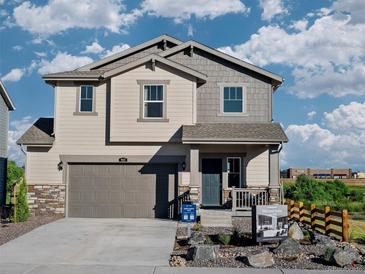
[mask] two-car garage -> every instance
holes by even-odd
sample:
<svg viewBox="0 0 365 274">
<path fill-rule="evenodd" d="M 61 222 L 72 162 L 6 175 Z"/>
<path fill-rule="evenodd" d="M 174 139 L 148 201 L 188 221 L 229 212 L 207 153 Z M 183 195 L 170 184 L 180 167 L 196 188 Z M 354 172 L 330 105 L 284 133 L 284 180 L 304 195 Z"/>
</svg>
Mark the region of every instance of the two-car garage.
<svg viewBox="0 0 365 274">
<path fill-rule="evenodd" d="M 169 218 L 173 217 L 176 209 L 177 183 L 177 164 L 157 164 L 153 163 L 139 164 L 135 163 L 131 164 L 71 163 L 68 166 L 68 189 L 66 197 L 67 203 L 67 216 L 72 217 L 113 218 Z"/>
</svg>

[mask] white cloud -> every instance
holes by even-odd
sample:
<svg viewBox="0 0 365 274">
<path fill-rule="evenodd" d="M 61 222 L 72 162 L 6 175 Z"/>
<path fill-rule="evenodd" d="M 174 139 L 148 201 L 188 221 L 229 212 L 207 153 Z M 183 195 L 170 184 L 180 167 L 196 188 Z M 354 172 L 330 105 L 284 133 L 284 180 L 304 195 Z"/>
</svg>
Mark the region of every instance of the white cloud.
<svg viewBox="0 0 365 274">
<path fill-rule="evenodd" d="M 41 74 L 53 73 L 72 70 L 90 63 L 94 60 L 89 57 L 83 56 L 77 56 L 71 55 L 67 53 L 59 52 L 51 61 L 43 59 L 40 63 L 40 67 L 37 71 Z"/>
<path fill-rule="evenodd" d="M 341 105 L 337 108 L 331 112 L 327 113 L 327 112 L 324 113 L 324 117 L 326 125 L 330 128 L 336 131 L 365 131 L 365 103 L 353 102 L 349 103 L 351 104 L 345 105 Z"/>
<path fill-rule="evenodd" d="M 3 82 L 7 81 L 12 82 L 16 82 L 20 80 L 23 76 L 25 72 L 25 70 L 20 68 L 15 68 L 11 70 L 11 71 L 1 78 L 1 79 Z"/>
<path fill-rule="evenodd" d="M 284 8 L 283 1 L 281 0 L 259 0 L 260 6 L 263 10 L 262 14 L 261 15 L 262 20 L 267 20 L 269 21 L 274 17 L 279 14 L 284 14 L 288 12 L 287 9 Z"/>
<path fill-rule="evenodd" d="M 114 47 L 110 50 L 106 50 L 102 55 L 102 58 L 104 58 L 108 56 L 112 55 L 116 53 L 118 53 L 127 49 L 131 47 L 127 44 L 119 44 L 121 45 L 112 46 Z"/>
<path fill-rule="evenodd" d="M 36 56 L 37 55 L 39 57 L 46 57 L 47 55 L 47 53 L 45 52 L 38 52 L 36 51 L 34 52 Z"/>
<path fill-rule="evenodd" d="M 11 48 L 16 51 L 21 51 L 23 48 L 24 47 L 20 45 L 16 45 Z"/>
<path fill-rule="evenodd" d="M 104 48 L 96 41 L 95 41 L 91 44 L 86 46 L 85 50 L 82 52 L 80 52 L 84 54 L 91 53 L 96 54 L 100 53 L 104 51 Z"/>
<path fill-rule="evenodd" d="M 295 83 L 289 87 L 289 91 L 301 98 L 313 98 L 323 94 L 339 97 L 347 95 L 365 95 L 365 66 L 363 61 L 365 57 L 365 24 L 350 24 L 351 16 L 328 13 L 328 8 L 319 12 L 321 17 L 314 20 L 312 25 L 305 27 L 303 22 L 295 22 L 291 25 L 303 30 L 296 32 L 289 32 L 283 27 L 272 25 L 265 26 L 259 29 L 257 33 L 253 34 L 247 42 L 231 47 L 224 47 L 219 49 L 225 52 L 258 65 L 263 66 L 271 64 L 281 64 L 291 68 Z"/>
<path fill-rule="evenodd" d="M 317 111 L 312 111 L 308 113 L 307 112 L 307 116 L 308 120 L 310 120 L 314 119 L 317 113 L 315 112 Z"/>
<path fill-rule="evenodd" d="M 303 20 L 299 20 L 294 22 L 293 23 L 290 27 L 298 31 L 305 31 L 307 28 L 308 24 L 308 20 L 304 19 L 301 19 Z"/>
<path fill-rule="evenodd" d="M 33 123 L 32 118 L 31 116 L 26 116 L 19 120 L 15 120 L 10 123 L 10 125 L 8 133 L 8 157 L 10 160 L 14 160 L 20 166 L 24 165 L 24 161 L 25 157 L 23 153 L 19 147 L 16 143 L 16 142 L 23 134 Z"/>
<path fill-rule="evenodd" d="M 332 6 L 332 8 L 334 11 L 342 13 L 342 12 L 346 12 L 351 14 L 351 23 L 357 24 L 358 23 L 365 23 L 365 16 L 364 18 L 365 10 L 365 1 L 361 0 L 339 0 L 335 2 L 334 2 Z"/>
<path fill-rule="evenodd" d="M 324 113 L 324 121 L 322 127 L 317 124 L 289 125 L 285 132 L 289 138 L 289 143 L 284 146 L 282 158 L 282 163 L 286 166 L 319 167 L 347 167 L 355 169 L 365 169 L 365 128 L 364 124 L 365 118 L 365 103 L 353 102 L 347 105 L 342 105 L 328 113 Z"/>
<path fill-rule="evenodd" d="M 15 8 L 13 14 L 17 25 L 32 33 L 44 36 L 55 34 L 73 28 L 80 28 L 93 29 L 104 28 L 117 33 L 134 22 L 142 14 L 138 10 L 134 10 L 128 13 L 124 13 L 126 9 L 122 0 L 80 0 L 71 2 L 68 0 L 49 0 L 47 4 L 38 6 L 27 1 Z"/>
<path fill-rule="evenodd" d="M 193 37 L 194 35 L 194 29 L 192 25 L 190 23 L 188 26 L 188 34 L 187 32 L 188 37 Z"/>
<path fill-rule="evenodd" d="M 193 16 L 200 19 L 206 19 L 204 18 L 212 19 L 230 13 L 248 13 L 249 9 L 239 0 L 188 0 L 182 1 L 160 0 L 144 0 L 141 5 L 142 7 L 142 11 L 146 12 L 150 15 L 161 17 L 173 18 L 176 23 L 181 23 L 182 21 L 190 19 Z"/>
</svg>

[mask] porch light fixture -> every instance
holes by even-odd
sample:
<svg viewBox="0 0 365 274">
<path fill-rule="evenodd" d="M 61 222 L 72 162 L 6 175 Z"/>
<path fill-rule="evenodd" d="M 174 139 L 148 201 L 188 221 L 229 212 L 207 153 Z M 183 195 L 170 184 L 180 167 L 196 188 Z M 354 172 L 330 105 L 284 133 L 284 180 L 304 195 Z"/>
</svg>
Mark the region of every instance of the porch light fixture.
<svg viewBox="0 0 365 274">
<path fill-rule="evenodd" d="M 184 162 L 186 161 L 182 162 L 182 168 L 184 172 L 186 168 L 186 162 Z"/>
<path fill-rule="evenodd" d="M 57 167 L 58 171 L 62 171 L 63 169 L 63 163 L 61 160 L 57 165 Z"/>
</svg>

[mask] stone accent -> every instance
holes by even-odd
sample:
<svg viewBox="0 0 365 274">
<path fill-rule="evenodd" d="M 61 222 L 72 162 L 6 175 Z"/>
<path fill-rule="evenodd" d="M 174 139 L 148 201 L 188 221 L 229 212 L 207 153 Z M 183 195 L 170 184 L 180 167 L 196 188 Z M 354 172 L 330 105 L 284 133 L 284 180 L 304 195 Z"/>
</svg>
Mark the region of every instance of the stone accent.
<svg viewBox="0 0 365 274">
<path fill-rule="evenodd" d="M 200 187 L 196 186 L 190 186 L 190 197 L 191 201 L 195 203 L 200 204 Z"/>
<path fill-rule="evenodd" d="M 269 201 L 270 205 L 280 204 L 280 189 L 278 188 L 273 187 L 269 187 Z"/>
<path fill-rule="evenodd" d="M 64 215 L 65 211 L 65 193 L 66 187 L 62 184 L 53 185 L 52 183 L 48 185 L 28 185 L 28 191 L 27 195 L 29 208 L 32 214 L 36 216 L 43 215 L 52 215 L 59 214 Z"/>
</svg>

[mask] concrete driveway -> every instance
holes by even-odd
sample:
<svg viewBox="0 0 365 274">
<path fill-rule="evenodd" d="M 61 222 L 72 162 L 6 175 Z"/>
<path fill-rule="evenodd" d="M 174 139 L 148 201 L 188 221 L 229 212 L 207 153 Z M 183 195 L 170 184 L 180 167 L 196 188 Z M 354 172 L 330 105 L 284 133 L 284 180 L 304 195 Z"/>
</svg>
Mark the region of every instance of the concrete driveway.
<svg viewBox="0 0 365 274">
<path fill-rule="evenodd" d="M 40 227 L 12 241 L 0 246 L 0 266 L 17 264 L 30 265 L 99 265 L 122 266 L 167 266 L 170 255 L 173 247 L 176 229 L 176 223 L 168 220 L 144 219 L 88 219 L 66 218 Z"/>
</svg>

